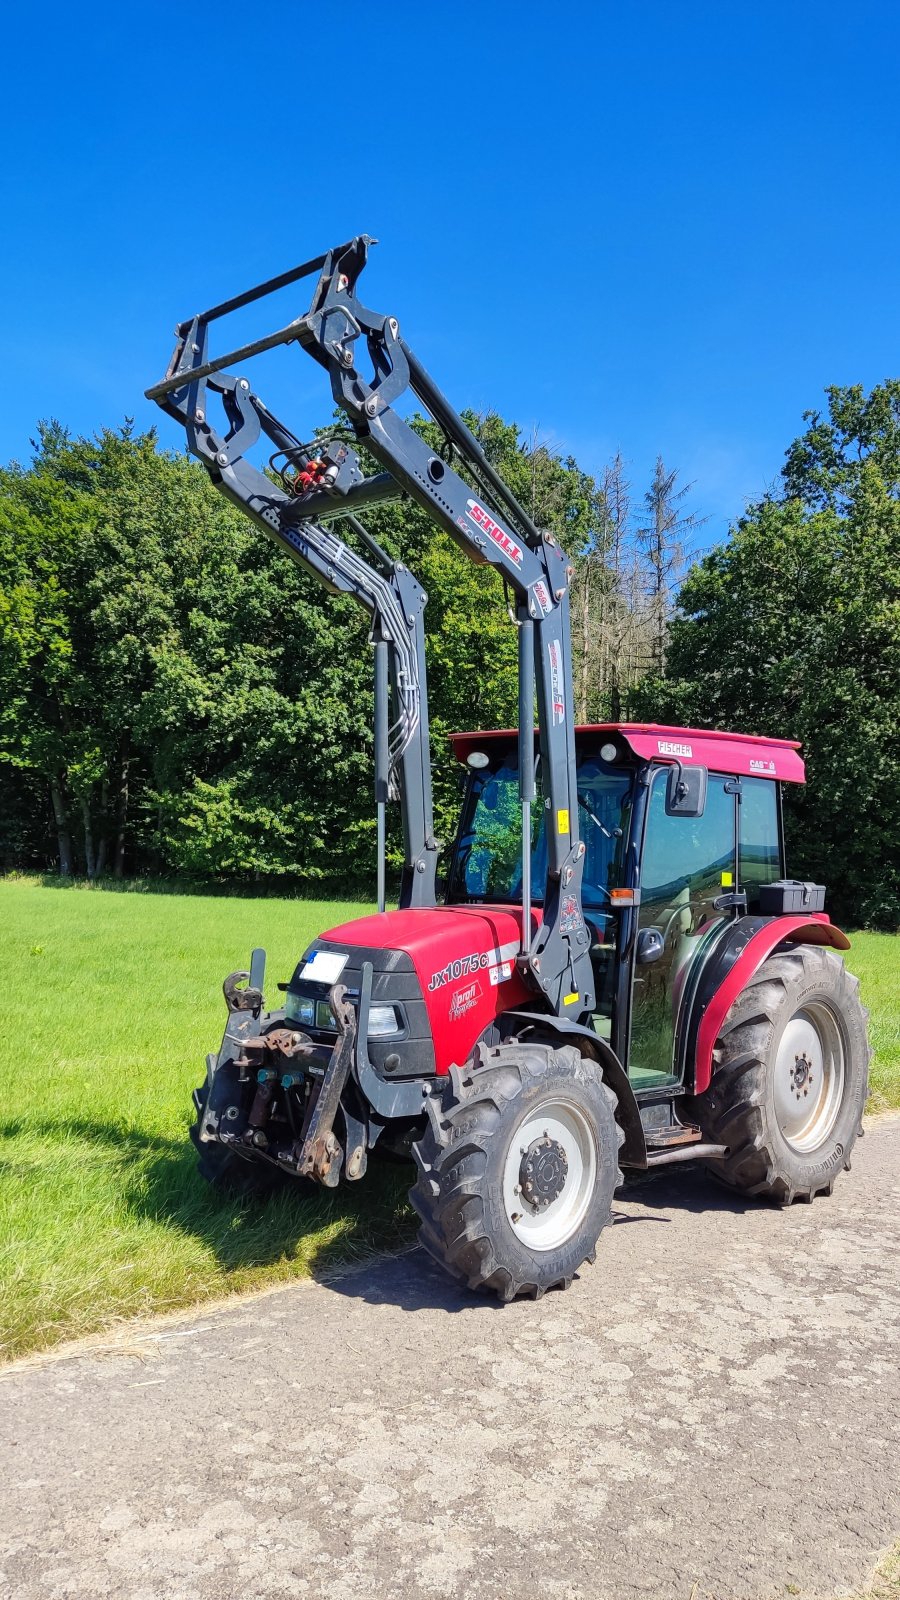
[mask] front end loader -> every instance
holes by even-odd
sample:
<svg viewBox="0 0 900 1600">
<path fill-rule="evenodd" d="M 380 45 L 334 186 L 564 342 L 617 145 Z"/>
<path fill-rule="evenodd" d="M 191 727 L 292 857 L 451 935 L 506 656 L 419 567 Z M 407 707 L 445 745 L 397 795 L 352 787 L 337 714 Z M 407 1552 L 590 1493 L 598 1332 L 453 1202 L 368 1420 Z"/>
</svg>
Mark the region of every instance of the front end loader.
<svg viewBox="0 0 900 1600">
<path fill-rule="evenodd" d="M 364 235 L 180 324 L 167 376 L 147 393 L 179 424 L 215 486 L 332 592 L 350 594 L 369 612 L 373 651 L 377 912 L 322 933 L 295 965 L 277 1010 L 266 1010 L 264 952 L 226 980 L 227 1029 L 194 1100 L 200 1172 L 214 1184 L 257 1195 L 289 1180 L 329 1186 L 361 1179 L 375 1148 L 412 1160 L 422 1244 L 456 1278 L 505 1299 L 566 1286 L 595 1251 L 623 1170 L 701 1161 L 735 1190 L 784 1203 L 829 1192 L 860 1134 L 870 1052 L 857 984 L 840 959 L 849 942 L 825 914 L 823 889 L 785 878 L 781 786 L 804 781 L 798 746 L 782 741 L 648 724 L 574 725 L 568 595 L 573 568 L 552 533 L 535 526 L 400 334 L 398 319 L 366 309 L 356 290 L 372 242 Z M 426 597 L 413 575 L 378 546 L 360 518 L 366 507 L 402 493 L 414 499 L 474 562 L 500 570 L 518 636 L 519 728 L 454 735 L 466 789 L 439 904 L 437 898 L 423 621 Z M 243 371 L 257 353 L 293 345 L 324 367 L 350 429 L 304 441 L 271 413 Z M 210 354 L 210 324 L 304 277 L 316 278 L 310 309 L 272 333 L 219 357 Z M 401 805 L 404 855 L 397 909 L 386 909 L 385 813 L 392 798 Z M 440 454 L 395 409 L 409 391 L 446 441 Z M 268 470 L 249 459 L 259 445 L 270 452 Z"/>
</svg>

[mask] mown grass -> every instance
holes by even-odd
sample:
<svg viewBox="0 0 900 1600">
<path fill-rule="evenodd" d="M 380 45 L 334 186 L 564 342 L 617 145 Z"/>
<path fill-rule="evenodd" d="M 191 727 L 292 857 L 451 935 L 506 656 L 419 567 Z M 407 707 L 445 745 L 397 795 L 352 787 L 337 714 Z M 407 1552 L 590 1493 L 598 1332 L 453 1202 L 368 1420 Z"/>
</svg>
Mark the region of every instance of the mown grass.
<svg viewBox="0 0 900 1600">
<path fill-rule="evenodd" d="M 261 1207 L 221 1200 L 198 1178 L 187 1134 L 191 1090 L 201 1079 L 205 1052 L 217 1046 L 226 1014 L 220 986 L 226 972 L 246 964 L 254 944 L 267 946 L 270 997 L 315 934 L 370 908 L 356 904 L 97 892 L 0 882 L 0 948 L 7 1006 L 0 1048 L 0 1359 L 108 1325 L 116 1320 L 307 1274 L 327 1262 L 402 1242 L 411 1235 L 403 1169 L 375 1168 L 364 1183 L 308 1200 L 288 1193 Z"/>
<path fill-rule="evenodd" d="M 874 1054 L 870 1070 L 870 1112 L 900 1107 L 900 935 L 859 932 L 851 934 L 852 947 L 845 957 L 848 968 L 860 978 L 863 1002 L 870 1010 L 869 1031 Z"/>
<path fill-rule="evenodd" d="M 363 1183 L 309 1200 L 288 1192 L 262 1207 L 223 1201 L 199 1180 L 187 1135 L 191 1090 L 200 1079 L 205 1051 L 217 1046 L 225 1015 L 220 983 L 227 972 L 246 963 L 253 945 L 267 946 L 269 996 L 316 932 L 372 908 L 348 903 L 88 891 L 25 880 L 0 881 L 0 940 L 7 1012 L 0 1050 L 0 1359 L 143 1314 L 309 1274 L 328 1262 L 407 1241 L 413 1233 L 404 1169 L 374 1168 Z M 862 978 L 864 998 L 872 1010 L 874 1108 L 900 1104 L 900 941 L 887 935 L 856 935 L 850 963 Z"/>
</svg>

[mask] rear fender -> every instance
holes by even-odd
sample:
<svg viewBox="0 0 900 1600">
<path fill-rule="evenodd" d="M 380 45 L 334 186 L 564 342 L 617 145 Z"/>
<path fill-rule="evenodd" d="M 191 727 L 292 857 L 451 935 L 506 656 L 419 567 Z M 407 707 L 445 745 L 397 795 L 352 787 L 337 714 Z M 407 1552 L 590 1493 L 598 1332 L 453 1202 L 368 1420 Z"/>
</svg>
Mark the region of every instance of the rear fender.
<svg viewBox="0 0 900 1600">
<path fill-rule="evenodd" d="M 713 1050 L 722 1025 L 735 1000 L 772 952 L 782 944 L 815 944 L 845 951 L 850 948 L 850 940 L 823 912 L 773 917 L 750 916 L 739 918 L 716 943 L 697 985 L 685 1033 L 686 1082 L 690 1082 L 690 1068 L 693 1061 L 693 1093 L 701 1094 L 709 1087 L 713 1069 Z"/>
<path fill-rule="evenodd" d="M 624 1165 L 643 1168 L 647 1165 L 645 1137 L 638 1104 L 626 1073 L 611 1046 L 591 1029 L 565 1018 L 524 1011 L 507 1011 L 500 1020 L 504 1023 L 508 1020 L 527 1023 L 539 1030 L 542 1035 L 555 1034 L 561 1042 L 574 1044 L 583 1056 L 594 1058 L 600 1067 L 603 1078 L 617 1098 L 617 1119 L 626 1136 L 619 1156 Z"/>
</svg>

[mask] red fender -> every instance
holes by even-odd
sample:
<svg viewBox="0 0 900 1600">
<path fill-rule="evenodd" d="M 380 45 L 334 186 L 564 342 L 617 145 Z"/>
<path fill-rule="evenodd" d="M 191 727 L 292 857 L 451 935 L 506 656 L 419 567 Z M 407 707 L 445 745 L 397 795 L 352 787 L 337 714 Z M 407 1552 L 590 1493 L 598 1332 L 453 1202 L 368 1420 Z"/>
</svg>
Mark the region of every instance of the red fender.
<svg viewBox="0 0 900 1600">
<path fill-rule="evenodd" d="M 844 933 L 831 923 L 826 913 L 807 913 L 806 915 L 780 916 L 769 921 L 750 938 L 725 979 L 708 1003 L 698 1029 L 695 1063 L 695 1092 L 699 1094 L 707 1089 L 711 1081 L 713 1049 L 720 1030 L 732 1005 L 752 977 L 776 947 L 784 942 L 826 945 L 841 950 L 850 949 L 850 941 Z"/>
</svg>

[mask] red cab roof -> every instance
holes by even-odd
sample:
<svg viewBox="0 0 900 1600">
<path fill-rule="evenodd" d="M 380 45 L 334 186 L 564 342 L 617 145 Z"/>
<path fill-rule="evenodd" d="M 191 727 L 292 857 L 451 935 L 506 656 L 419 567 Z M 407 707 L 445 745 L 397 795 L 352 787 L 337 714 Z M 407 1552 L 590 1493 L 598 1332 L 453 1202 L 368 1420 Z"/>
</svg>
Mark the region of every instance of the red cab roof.
<svg viewBox="0 0 900 1600">
<path fill-rule="evenodd" d="M 674 727 L 652 723 L 580 724 L 575 730 L 581 744 L 589 736 L 620 734 L 634 754 L 644 760 L 670 761 L 675 760 L 706 766 L 710 770 L 730 774 L 774 778 L 785 782 L 804 783 L 805 772 L 798 742 L 710 730 Z M 470 752 L 490 742 L 517 739 L 517 729 L 453 733 L 450 738 L 457 759 L 464 764 Z"/>
</svg>

